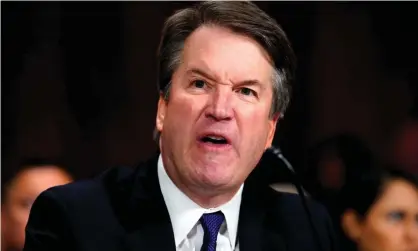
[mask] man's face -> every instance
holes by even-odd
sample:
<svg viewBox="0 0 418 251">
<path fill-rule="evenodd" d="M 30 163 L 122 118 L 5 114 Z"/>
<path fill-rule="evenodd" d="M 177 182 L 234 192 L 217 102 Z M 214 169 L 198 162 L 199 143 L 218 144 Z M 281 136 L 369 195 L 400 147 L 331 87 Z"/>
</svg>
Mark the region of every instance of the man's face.
<svg viewBox="0 0 418 251">
<path fill-rule="evenodd" d="M 160 143 L 164 164 L 168 173 L 177 185 L 210 193 L 216 191 L 229 191 L 240 186 L 259 161 L 265 149 L 270 146 L 274 135 L 277 119 L 277 115 L 273 120 L 269 116 L 273 95 L 272 82 L 273 68 L 270 63 L 267 54 L 259 44 L 247 37 L 233 33 L 226 29 L 212 26 L 203 26 L 193 32 L 186 41 L 182 56 L 182 62 L 172 77 L 172 82 L 168 102 L 160 96 L 156 122 L 157 128 L 161 133 Z"/>
<path fill-rule="evenodd" d="M 71 178 L 59 169 L 53 166 L 44 166 L 27 169 L 18 174 L 9 186 L 4 203 L 2 206 L 2 232 L 6 245 L 19 249 L 23 249 L 25 237 L 25 229 L 32 204 L 38 195 L 45 190 L 51 187 L 68 183 L 71 181 Z"/>
</svg>

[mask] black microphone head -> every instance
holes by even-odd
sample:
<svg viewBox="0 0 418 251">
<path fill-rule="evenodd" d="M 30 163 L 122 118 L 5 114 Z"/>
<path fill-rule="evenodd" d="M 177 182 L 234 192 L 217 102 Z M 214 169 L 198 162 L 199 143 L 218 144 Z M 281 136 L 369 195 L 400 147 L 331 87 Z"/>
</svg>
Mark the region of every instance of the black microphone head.
<svg viewBox="0 0 418 251">
<path fill-rule="evenodd" d="M 269 147 L 266 151 L 270 152 L 276 155 L 282 154 L 282 152 L 280 148 L 272 145 L 272 146 Z"/>
<path fill-rule="evenodd" d="M 254 171 L 257 173 L 258 179 L 262 180 L 270 184 L 278 182 L 291 182 L 293 179 L 291 172 L 289 172 L 289 169 L 284 162 L 279 156 L 282 155 L 280 148 L 273 146 L 267 149 L 266 149 L 261 158 L 258 165 Z"/>
</svg>

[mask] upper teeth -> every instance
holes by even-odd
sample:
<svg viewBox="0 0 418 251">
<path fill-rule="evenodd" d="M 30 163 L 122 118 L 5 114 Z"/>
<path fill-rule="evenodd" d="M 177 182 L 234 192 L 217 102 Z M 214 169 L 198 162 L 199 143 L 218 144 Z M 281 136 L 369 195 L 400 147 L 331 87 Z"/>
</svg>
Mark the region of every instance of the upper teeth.
<svg viewBox="0 0 418 251">
<path fill-rule="evenodd" d="M 224 138 L 223 137 L 213 136 L 209 136 L 207 137 L 215 140 L 224 140 Z"/>
</svg>

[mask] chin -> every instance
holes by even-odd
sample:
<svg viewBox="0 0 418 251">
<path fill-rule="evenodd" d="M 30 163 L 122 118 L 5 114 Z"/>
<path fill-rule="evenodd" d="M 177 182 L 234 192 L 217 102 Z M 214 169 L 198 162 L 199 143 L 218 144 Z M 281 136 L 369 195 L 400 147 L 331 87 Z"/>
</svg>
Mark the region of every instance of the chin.
<svg viewBox="0 0 418 251">
<path fill-rule="evenodd" d="M 225 155 L 215 154 L 211 153 L 207 153 L 202 155 L 201 154 L 197 155 L 193 158 L 194 160 L 192 161 L 198 169 L 199 168 L 202 172 L 213 173 L 229 171 L 228 169 L 234 168 L 236 161 L 237 160 L 235 156 Z"/>
<path fill-rule="evenodd" d="M 195 169 L 197 181 L 199 179 L 202 183 L 212 187 L 220 187 L 229 186 L 237 176 L 237 169 L 235 160 L 231 158 L 220 158 L 208 156 L 204 156 L 195 159 L 190 166 Z"/>
<path fill-rule="evenodd" d="M 230 170 L 226 173 L 224 169 L 219 169 L 217 170 L 207 170 L 207 171 L 200 174 L 201 175 L 200 180 L 205 184 L 210 187 L 216 188 L 229 187 L 234 183 L 234 179 L 235 175 L 233 175 Z"/>
</svg>

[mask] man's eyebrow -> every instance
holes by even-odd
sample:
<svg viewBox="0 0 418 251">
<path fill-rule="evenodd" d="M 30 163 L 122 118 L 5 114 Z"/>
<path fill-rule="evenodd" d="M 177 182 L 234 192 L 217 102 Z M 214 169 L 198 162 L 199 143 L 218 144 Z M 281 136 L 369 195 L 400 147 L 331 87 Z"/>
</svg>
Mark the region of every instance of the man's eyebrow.
<svg viewBox="0 0 418 251">
<path fill-rule="evenodd" d="M 208 73 L 201 69 L 195 67 L 188 69 L 186 72 L 187 75 L 199 75 L 212 81 L 216 81 L 216 79 L 215 78 L 211 76 L 212 75 Z"/>
<path fill-rule="evenodd" d="M 216 78 L 212 77 L 211 74 L 208 73 L 201 69 L 193 67 L 186 71 L 186 74 L 189 75 L 196 74 L 215 82 L 217 81 Z M 241 86 L 247 85 L 245 86 L 257 86 L 261 87 L 263 86 L 259 80 L 255 79 L 250 79 L 248 80 L 241 81 L 235 84 Z"/>
<path fill-rule="evenodd" d="M 244 86 L 257 86 L 261 88 L 263 88 L 263 86 L 260 81 L 259 81 L 255 79 L 251 79 L 249 80 L 245 80 L 238 83 L 237 84 L 237 85 Z"/>
</svg>

